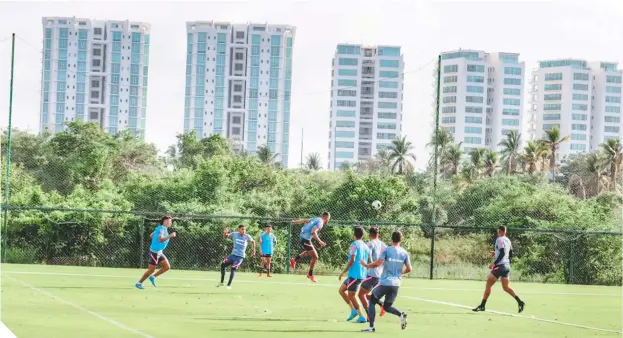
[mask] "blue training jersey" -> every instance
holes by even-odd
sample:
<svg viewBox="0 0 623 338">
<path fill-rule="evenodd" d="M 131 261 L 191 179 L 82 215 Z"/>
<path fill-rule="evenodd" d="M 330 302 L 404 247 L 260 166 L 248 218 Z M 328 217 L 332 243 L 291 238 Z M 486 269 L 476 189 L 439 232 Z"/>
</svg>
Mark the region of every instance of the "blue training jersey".
<svg viewBox="0 0 623 338">
<path fill-rule="evenodd" d="M 302 227 L 300 236 L 302 239 L 311 240 L 312 236 L 312 229 L 316 228 L 319 232 L 321 230 L 324 224 L 322 218 L 318 217 L 310 219 L 308 223 L 307 223 Z"/>
<path fill-rule="evenodd" d="M 379 239 L 374 239 L 367 243 L 370 253 L 371 261 L 374 262 L 379 259 L 380 255 L 388 246 Z M 383 270 L 383 264 L 375 268 L 369 268 L 366 274 L 370 277 L 380 278 L 382 274 Z"/>
<path fill-rule="evenodd" d="M 261 250 L 262 254 L 267 254 L 272 255 L 273 253 L 274 247 L 276 243 L 276 238 L 274 234 L 272 233 L 267 233 L 265 232 L 260 236 L 261 240 Z"/>
<path fill-rule="evenodd" d="M 232 255 L 233 255 L 244 258 L 247 245 L 249 241 L 253 241 L 252 237 L 251 236 L 247 234 L 241 235 L 241 234 L 237 232 L 233 232 L 229 234 L 229 236 L 233 242 Z"/>
<path fill-rule="evenodd" d="M 163 242 L 158 241 L 160 236 L 161 236 L 165 237 L 169 235 L 167 227 L 166 227 L 162 225 L 158 225 L 155 229 L 152 236 L 151 240 L 150 251 L 157 252 L 164 250 L 167 246 L 169 242 L 169 238 Z"/>
<path fill-rule="evenodd" d="M 379 284 L 383 286 L 400 286 L 402 274 L 403 266 L 410 265 L 410 258 L 406 250 L 398 246 L 391 246 L 381 253 L 380 258 L 384 260 L 384 269 Z"/>
<path fill-rule="evenodd" d="M 367 270 L 365 266 L 361 265 L 361 260 L 367 262 L 369 258 L 369 249 L 367 245 L 361 240 L 357 240 L 351 243 L 349 254 L 349 259 L 354 255 L 354 261 L 348 271 L 348 277 L 356 279 L 365 279 L 367 276 Z"/>
</svg>

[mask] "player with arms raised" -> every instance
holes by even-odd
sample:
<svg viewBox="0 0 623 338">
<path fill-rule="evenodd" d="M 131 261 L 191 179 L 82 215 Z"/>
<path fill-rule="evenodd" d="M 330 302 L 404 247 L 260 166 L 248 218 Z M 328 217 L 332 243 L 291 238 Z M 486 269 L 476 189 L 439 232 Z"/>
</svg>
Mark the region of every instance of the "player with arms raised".
<svg viewBox="0 0 623 338">
<path fill-rule="evenodd" d="M 161 275 L 170 269 L 170 265 L 167 258 L 164 254 L 164 251 L 168 245 L 170 239 L 176 237 L 176 232 L 169 234 L 168 231 L 172 224 L 172 216 L 163 216 L 160 223 L 150 235 L 151 239 L 150 247 L 147 253 L 148 263 L 148 268 L 141 278 L 134 286 L 139 289 L 144 289 L 142 284 L 148 277 L 153 286 L 156 286 L 155 278 Z M 154 274 L 154 272 L 158 265 L 161 265 L 161 269 Z"/>
<path fill-rule="evenodd" d="M 367 278 L 364 279 L 359 290 L 358 297 L 364 309 L 367 311 L 369 305 L 368 304 L 369 294 L 378 284 L 383 271 L 382 265 L 378 267 L 368 269 L 367 274 Z M 386 244 L 379 240 L 379 230 L 377 226 L 372 226 L 368 232 L 370 240 L 367 244 L 370 251 L 370 262 L 375 262 L 379 258 L 381 253 L 387 248 Z M 383 306 L 381 309 L 380 316 L 384 316 L 385 312 Z"/>
<path fill-rule="evenodd" d="M 270 278 L 271 276 L 271 267 L 273 251 L 276 244 L 277 240 L 275 236 L 272 232 L 272 224 L 267 224 L 265 228 L 265 232 L 260 235 L 259 244 L 261 259 L 259 276 L 262 277 L 262 270 L 265 270 L 267 273 L 267 277 Z"/>
<path fill-rule="evenodd" d="M 375 328 L 374 323 L 376 314 L 375 307 L 376 304 L 381 305 L 380 299 L 384 298 L 382 306 L 386 311 L 400 317 L 401 327 L 404 331 L 407 325 L 407 314 L 396 309 L 393 305 L 398 294 L 399 288 L 401 283 L 402 275 L 407 274 L 412 270 L 410 258 L 406 250 L 400 247 L 402 239 L 402 233 L 395 230 L 392 234 L 392 241 L 393 245 L 382 252 L 378 260 L 372 263 L 368 264 L 364 261 L 360 263 L 368 268 L 375 268 L 383 265 L 383 272 L 378 286 L 373 290 L 368 309 L 369 328 L 361 330 L 365 332 L 375 332 Z"/>
<path fill-rule="evenodd" d="M 298 261 L 305 257 L 311 257 L 307 278 L 316 284 L 316 280 L 313 275 L 313 270 L 318 258 L 318 254 L 311 240 L 313 237 L 323 248 L 326 244 L 318 237 L 318 233 L 330 220 L 330 216 L 329 212 L 323 212 L 322 216 L 317 218 L 307 219 L 293 220 L 291 224 L 306 224 L 302 227 L 300 237 L 304 252 L 296 256 L 296 258 L 291 258 L 290 263 L 291 268 L 295 269 Z"/>
<path fill-rule="evenodd" d="M 351 244 L 349 252 L 349 260 L 343 272 L 339 275 L 338 279 L 341 281 L 345 274 L 348 273 L 348 277 L 339 288 L 339 294 L 350 308 L 351 312 L 347 320 L 349 321 L 360 315 L 356 323 L 366 323 L 367 320 L 357 302 L 356 293 L 359 286 L 366 277 L 367 272 L 365 266 L 361 265 L 362 261 L 367 262 L 369 257 L 369 249 L 362 239 L 364 235 L 364 230 L 361 226 L 354 227 L 354 240 Z"/>
<path fill-rule="evenodd" d="M 475 312 L 486 311 L 486 303 L 491 293 L 491 290 L 496 281 L 501 278 L 503 289 L 517 301 L 519 314 L 524 311 L 525 304 L 515 293 L 513 289 L 509 287 L 510 264 L 510 260 L 512 256 L 512 245 L 510 239 L 506 236 L 507 230 L 506 226 L 498 226 L 497 233 L 497 238 L 495 242 L 494 263 L 490 266 L 491 272 L 486 282 L 486 286 L 481 304 L 472 310 Z"/>
<path fill-rule="evenodd" d="M 246 233 L 246 225 L 238 225 L 238 231 L 230 233 L 226 227 L 223 232 L 224 238 L 231 238 L 233 242 L 233 246 L 231 254 L 222 261 L 221 266 L 221 277 L 220 284 L 217 284 L 218 287 L 224 286 L 225 271 L 227 266 L 231 266 L 229 281 L 228 280 L 227 289 L 231 289 L 231 285 L 236 271 L 242 263 L 245 257 L 245 253 L 248 243 L 251 242 L 252 248 L 251 256 L 255 256 L 255 242 L 251 236 Z"/>
</svg>

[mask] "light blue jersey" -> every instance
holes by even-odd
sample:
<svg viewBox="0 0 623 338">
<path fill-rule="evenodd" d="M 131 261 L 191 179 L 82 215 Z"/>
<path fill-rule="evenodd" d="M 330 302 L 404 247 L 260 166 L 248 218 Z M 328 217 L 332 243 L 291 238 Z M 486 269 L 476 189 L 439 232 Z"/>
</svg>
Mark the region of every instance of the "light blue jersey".
<svg viewBox="0 0 623 338">
<path fill-rule="evenodd" d="M 160 236 L 165 237 L 169 235 L 167 227 L 166 227 L 162 225 L 158 225 L 155 229 L 152 236 L 150 248 L 150 251 L 154 252 L 158 252 L 162 251 L 168 246 L 169 240 L 169 239 L 165 240 L 164 242 L 160 242 L 159 239 Z"/>
<path fill-rule="evenodd" d="M 272 255 L 273 253 L 274 247 L 276 243 L 276 238 L 274 234 L 272 233 L 267 233 L 265 232 L 260 236 L 261 240 L 261 250 L 262 254 L 267 255 Z"/>
<path fill-rule="evenodd" d="M 374 262 L 379 259 L 381 254 L 387 247 L 387 245 L 378 239 L 375 239 L 368 242 L 367 245 L 370 251 L 371 262 Z M 383 264 L 378 267 L 374 268 L 369 268 L 367 272 L 368 277 L 380 278 L 383 271 Z"/>
<path fill-rule="evenodd" d="M 240 257 L 245 258 L 245 253 L 248 242 L 253 240 L 251 236 L 247 234 L 242 235 L 237 232 L 233 232 L 228 235 L 233 240 L 233 246 L 231 255 Z"/>
<path fill-rule="evenodd" d="M 360 262 L 362 261 L 367 262 L 369 258 L 369 250 L 366 244 L 361 240 L 357 240 L 352 243 L 350 247 L 349 258 L 354 256 L 354 261 L 348 271 L 348 277 L 361 280 L 365 279 L 367 276 L 367 269 Z"/>
<path fill-rule="evenodd" d="M 389 247 L 384 251 L 381 254 L 379 258 L 384 260 L 384 269 L 379 284 L 383 286 L 400 286 L 403 268 L 406 265 L 410 265 L 410 258 L 406 250 L 398 246 L 394 245 Z"/>
<path fill-rule="evenodd" d="M 319 231 L 321 230 L 324 224 L 322 218 L 319 217 L 310 219 L 308 223 L 307 223 L 302 227 L 300 236 L 302 239 L 311 240 L 312 236 L 312 229 L 316 228 L 318 232 Z"/>
</svg>

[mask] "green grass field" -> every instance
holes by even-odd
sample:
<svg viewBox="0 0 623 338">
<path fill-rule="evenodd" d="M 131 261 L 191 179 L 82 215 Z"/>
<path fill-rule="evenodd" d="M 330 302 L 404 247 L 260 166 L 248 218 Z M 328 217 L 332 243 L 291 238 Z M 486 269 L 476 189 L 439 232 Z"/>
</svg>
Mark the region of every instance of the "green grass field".
<svg viewBox="0 0 623 338">
<path fill-rule="evenodd" d="M 172 270 L 159 279 L 158 289 L 145 284 L 146 290 L 135 289 L 134 285 L 142 270 L 3 264 L 2 269 L 2 321 L 19 337 L 246 337 L 318 337 L 329 338 L 355 335 L 365 325 L 344 322 L 349 310 L 337 294 L 338 282 L 336 277 L 320 275 L 318 285 L 311 284 L 301 275 L 277 275 L 269 280 L 253 274 L 238 274 L 231 290 L 215 287 L 219 275 L 214 272 L 180 271 Z M 466 307 L 479 303 L 485 282 L 406 279 L 403 284 L 395 307 L 409 313 L 409 326 L 405 332 L 400 329 L 398 318 L 388 314 L 378 320 L 376 337 L 490 337 L 502 335 L 506 338 L 518 337 L 621 337 L 622 300 L 620 287 L 609 287 L 514 283 L 513 287 L 527 303 L 526 310 L 521 316 L 516 316 L 516 302 L 496 286 L 486 308 L 500 312 L 473 313 Z"/>
</svg>

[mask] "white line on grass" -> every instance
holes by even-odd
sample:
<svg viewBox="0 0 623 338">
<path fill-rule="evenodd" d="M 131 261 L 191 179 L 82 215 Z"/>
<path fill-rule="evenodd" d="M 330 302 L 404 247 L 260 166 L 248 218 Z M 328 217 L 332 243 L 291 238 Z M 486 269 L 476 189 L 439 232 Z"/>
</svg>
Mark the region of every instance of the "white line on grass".
<svg viewBox="0 0 623 338">
<path fill-rule="evenodd" d="M 486 310 L 486 312 L 507 316 L 526 319 L 568 326 L 586 329 L 598 331 L 608 332 L 621 334 L 621 331 L 600 328 L 570 323 L 552 320 L 540 318 L 532 316 L 528 317 L 528 316 L 504 312 L 492 310 Z M 434 300 L 411 296 L 400 296 L 403 298 L 437 304 L 472 310 L 470 306 Z"/>
<path fill-rule="evenodd" d="M 3 274 L 30 275 L 42 275 L 65 276 L 85 277 L 108 278 L 136 278 L 132 276 L 114 275 L 90 274 L 62 273 L 44 272 L 13 271 L 8 272 L 4 270 Z M 521 291 L 522 294 L 532 294 L 555 295 L 568 296 L 613 297 L 622 297 L 622 294 L 590 293 L 560 292 L 525 291 Z M 482 289 L 450 288 L 403 286 L 402 289 L 432 290 L 441 291 L 479 292 L 482 292 Z M 237 280 L 235 281 L 244 283 L 246 282 L 272 284 L 293 285 L 306 284 L 304 285 L 336 286 L 333 284 L 313 284 L 297 282 L 262 281 L 253 281 Z M 168 280 L 191 281 L 214 281 L 217 279 L 199 278 L 183 278 L 163 276 L 159 278 Z"/>
<path fill-rule="evenodd" d="M 118 327 L 122 329 L 136 334 L 146 338 L 155 338 L 150 335 L 134 329 L 128 327 L 121 323 L 90 310 L 68 301 L 58 297 L 46 291 L 40 289 L 27 283 L 13 277 L 7 276 L 8 278 L 13 280 L 27 287 L 59 302 L 68 305 L 77 309 L 85 312 L 106 322 L 110 324 Z"/>
</svg>

